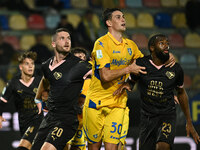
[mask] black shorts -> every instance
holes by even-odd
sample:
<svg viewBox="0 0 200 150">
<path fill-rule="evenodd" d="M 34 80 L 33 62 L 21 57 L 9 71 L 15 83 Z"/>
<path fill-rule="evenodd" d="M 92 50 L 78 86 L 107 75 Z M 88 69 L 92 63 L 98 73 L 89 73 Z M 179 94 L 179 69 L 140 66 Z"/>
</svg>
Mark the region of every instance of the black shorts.
<svg viewBox="0 0 200 150">
<path fill-rule="evenodd" d="M 24 133 L 22 137 L 22 139 L 28 140 L 31 144 L 37 132 L 39 127 L 42 120 L 43 119 L 37 119 L 39 120 L 35 120 L 31 122 L 29 126 Z"/>
<path fill-rule="evenodd" d="M 51 144 L 55 146 L 57 150 L 59 150 L 64 149 L 64 148 L 66 144 L 74 135 L 75 134 L 78 127 L 79 122 L 78 121 L 77 116 L 74 116 L 67 119 L 69 121 L 67 121 L 64 119 L 68 117 L 63 118 L 63 121 L 60 117 L 59 119 L 54 115 L 48 113 L 44 118 L 40 126 L 37 134 L 33 142 L 32 150 L 39 150 L 45 142 L 51 143 Z"/>
<path fill-rule="evenodd" d="M 156 143 L 161 142 L 165 142 L 169 144 L 170 144 L 171 149 L 174 141 L 176 124 L 176 114 L 170 115 L 161 115 L 154 117 L 149 117 L 142 114 L 141 114 L 140 133 L 139 137 L 140 141 L 139 145 L 140 149 L 141 150 L 155 150 L 156 148 Z"/>
</svg>

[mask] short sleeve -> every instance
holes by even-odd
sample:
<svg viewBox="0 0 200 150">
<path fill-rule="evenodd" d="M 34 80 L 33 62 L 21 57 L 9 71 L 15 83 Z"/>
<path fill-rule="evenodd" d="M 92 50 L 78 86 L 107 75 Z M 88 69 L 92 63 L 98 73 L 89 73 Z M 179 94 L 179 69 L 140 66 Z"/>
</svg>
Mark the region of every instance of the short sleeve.
<svg viewBox="0 0 200 150">
<path fill-rule="evenodd" d="M 132 43 L 134 51 L 132 52 L 134 52 L 133 59 L 136 59 L 144 57 L 144 56 L 140 50 L 139 50 L 137 45 L 132 41 Z"/>
<path fill-rule="evenodd" d="M 96 69 L 102 68 L 105 67 L 109 67 L 110 65 L 110 58 L 107 51 L 108 51 L 108 47 L 106 43 L 101 41 L 102 40 L 97 40 L 95 43 L 94 48 L 92 54 L 92 56 L 95 62 L 95 65 Z"/>
<path fill-rule="evenodd" d="M 73 78 L 75 80 L 83 80 L 84 75 L 90 71 L 92 66 L 91 65 L 90 63 L 83 61 L 81 61 L 75 65 L 71 70 L 71 74 L 68 76 L 72 76 L 68 78 Z"/>
</svg>

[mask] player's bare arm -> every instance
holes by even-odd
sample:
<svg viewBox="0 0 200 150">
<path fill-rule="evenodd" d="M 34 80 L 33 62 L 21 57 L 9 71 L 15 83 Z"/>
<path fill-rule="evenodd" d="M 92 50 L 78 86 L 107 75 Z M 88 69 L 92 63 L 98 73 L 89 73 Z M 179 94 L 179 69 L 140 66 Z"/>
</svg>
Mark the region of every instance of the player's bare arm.
<svg viewBox="0 0 200 150">
<path fill-rule="evenodd" d="M 200 138 L 198 134 L 193 126 L 192 121 L 190 114 L 188 101 L 188 97 L 186 92 L 184 88 L 177 88 L 177 96 L 180 103 L 181 108 L 185 115 L 187 123 L 186 128 L 187 135 L 189 138 L 190 134 L 191 134 L 195 142 L 198 144 L 199 141 L 200 143 Z"/>
<path fill-rule="evenodd" d="M 130 92 L 130 90 L 131 92 L 136 82 L 135 81 L 130 79 L 131 80 L 127 80 L 129 81 L 123 83 L 113 94 L 115 96 L 119 96 L 126 90 Z"/>
<path fill-rule="evenodd" d="M 139 73 L 146 74 L 145 67 L 140 66 L 136 65 L 136 61 L 135 60 L 132 64 L 127 67 L 122 69 L 112 70 L 109 68 L 105 67 L 101 69 L 100 70 L 100 76 L 102 81 L 105 82 L 109 82 L 122 76 L 126 74 L 132 73 L 136 75 L 141 74 Z"/>
</svg>

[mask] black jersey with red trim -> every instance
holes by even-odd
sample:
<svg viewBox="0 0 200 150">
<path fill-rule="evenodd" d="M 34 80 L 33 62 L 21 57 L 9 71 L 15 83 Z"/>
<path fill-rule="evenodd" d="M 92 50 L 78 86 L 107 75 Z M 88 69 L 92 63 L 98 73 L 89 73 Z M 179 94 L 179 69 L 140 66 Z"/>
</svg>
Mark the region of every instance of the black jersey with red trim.
<svg viewBox="0 0 200 150">
<path fill-rule="evenodd" d="M 139 76 L 135 76 L 131 74 L 132 79 L 134 80 L 138 80 L 138 85 L 142 101 L 141 102 L 141 111 L 146 114 L 150 115 L 163 114 L 171 114 L 175 113 L 174 92 L 175 88 L 183 86 L 184 76 L 184 75 L 183 71 L 181 67 L 177 62 L 173 67 L 157 66 L 152 61 L 150 56 L 145 56 L 145 57 L 137 59 L 136 64 L 142 66 L 146 67 L 147 74 L 140 74 Z"/>
<path fill-rule="evenodd" d="M 2 99 L 8 101 L 7 103 L 9 103 L 9 101 L 14 101 L 14 104 L 18 113 L 18 114 L 20 129 L 20 131 L 23 127 L 26 128 L 26 124 L 27 124 L 36 119 L 41 119 L 37 121 L 41 121 L 43 117 L 43 114 L 38 115 L 38 110 L 36 105 L 34 101 L 35 96 L 37 91 L 38 86 L 40 82 L 41 78 L 40 76 L 35 76 L 31 79 L 34 79 L 29 83 L 31 84 L 27 85 L 21 81 L 21 75 L 18 75 L 8 82 L 6 87 L 3 90 L 1 98 Z M 1 101 L 0 105 L 2 105 L 1 108 L 3 108 L 3 105 L 6 105 L 6 103 L 3 103 L 2 100 Z M 0 110 L 1 113 L 4 110 Z"/>
<path fill-rule="evenodd" d="M 80 93 L 84 81 L 83 77 L 91 68 L 89 63 L 87 62 L 82 61 L 77 57 L 69 53 L 63 61 L 63 62 L 58 65 L 52 68 L 52 64 L 54 57 L 51 58 L 44 63 L 43 62 L 42 67 L 43 73 L 45 78 L 49 80 L 50 86 L 49 97 L 47 102 L 47 106 L 50 112 L 53 112 L 57 114 L 58 117 L 58 114 L 71 115 L 75 115 L 77 114 L 78 104 L 78 97 Z"/>
</svg>

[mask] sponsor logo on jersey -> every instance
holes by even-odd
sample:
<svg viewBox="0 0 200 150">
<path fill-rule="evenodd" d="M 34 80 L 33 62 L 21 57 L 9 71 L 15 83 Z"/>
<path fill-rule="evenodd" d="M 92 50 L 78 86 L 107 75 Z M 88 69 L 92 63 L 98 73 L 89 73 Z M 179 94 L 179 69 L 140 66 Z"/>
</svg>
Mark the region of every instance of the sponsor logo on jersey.
<svg viewBox="0 0 200 150">
<path fill-rule="evenodd" d="M 168 71 L 165 73 L 168 78 L 171 79 L 175 77 L 175 73 L 173 72 Z"/>
<path fill-rule="evenodd" d="M 60 72 L 56 72 L 53 74 L 56 80 L 60 80 L 58 79 L 62 78 L 62 73 Z"/>
<path fill-rule="evenodd" d="M 35 93 L 37 93 L 37 88 L 34 88 L 33 91 Z"/>
<path fill-rule="evenodd" d="M 129 54 L 132 55 L 132 49 L 131 48 L 127 48 Z"/>
<path fill-rule="evenodd" d="M 24 91 L 22 90 L 17 90 L 17 93 L 22 93 Z"/>
<path fill-rule="evenodd" d="M 95 138 L 97 138 L 99 136 L 96 134 L 92 136 Z"/>
<path fill-rule="evenodd" d="M 126 59 L 119 59 L 121 60 L 113 59 L 111 64 L 114 65 L 120 66 L 121 65 L 128 65 L 130 62 L 130 60 L 129 60 L 125 58 Z"/>
<path fill-rule="evenodd" d="M 103 47 L 104 47 L 102 42 L 100 41 L 99 40 L 99 45 Z"/>
<path fill-rule="evenodd" d="M 97 50 L 96 53 L 97 59 L 103 58 L 102 50 Z"/>
<path fill-rule="evenodd" d="M 120 51 L 113 50 L 113 53 L 120 53 Z"/>
</svg>

